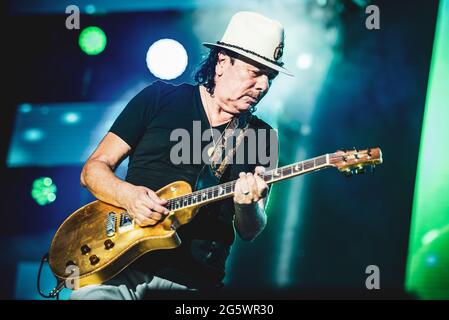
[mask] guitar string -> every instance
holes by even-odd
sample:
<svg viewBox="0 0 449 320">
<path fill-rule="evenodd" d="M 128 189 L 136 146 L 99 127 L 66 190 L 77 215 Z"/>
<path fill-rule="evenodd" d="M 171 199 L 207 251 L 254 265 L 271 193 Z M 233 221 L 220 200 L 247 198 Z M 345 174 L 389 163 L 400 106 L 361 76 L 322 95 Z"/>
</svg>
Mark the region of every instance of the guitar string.
<svg viewBox="0 0 449 320">
<path fill-rule="evenodd" d="M 205 201 L 210 200 L 209 197 L 216 198 L 219 196 L 224 196 L 228 195 L 234 191 L 233 189 L 235 186 L 236 180 L 232 181 L 193 192 L 189 194 L 173 198 L 167 200 L 167 208 L 170 207 L 170 209 L 179 209 L 193 204 L 202 203 L 202 198 L 206 198 Z M 291 175 L 300 171 L 304 171 L 304 166 L 309 164 L 314 163 L 312 168 L 317 166 L 316 161 L 317 159 L 324 160 L 327 155 L 323 155 L 290 165 L 285 166 L 273 169 L 261 175 L 261 176 L 265 181 L 270 182 L 270 180 L 274 180 L 272 175 L 275 173 L 282 172 L 278 175 L 283 177 L 283 174 L 288 173 Z M 330 154 L 330 160 L 341 160 L 346 156 L 337 156 Z M 224 190 L 224 194 L 217 194 L 217 196 L 214 196 L 214 192 L 220 190 Z M 194 196 L 196 198 L 201 198 L 195 203 L 193 203 Z M 293 168 L 298 167 L 301 165 L 301 169 L 299 171 Z M 328 163 L 326 162 L 318 165 L 323 165 Z M 186 202 L 191 204 L 185 205 Z M 270 177 L 269 180 L 265 178 Z M 208 195 L 205 197 L 202 195 Z M 229 191 L 226 189 L 230 189 Z"/>
<path fill-rule="evenodd" d="M 218 194 L 216 197 L 220 195 L 227 195 L 232 192 L 236 182 L 235 180 L 215 186 L 196 191 L 187 195 L 182 196 L 174 198 L 168 200 L 170 205 L 178 202 L 178 206 L 183 207 L 185 202 L 192 200 L 195 196 L 196 198 L 200 197 L 200 203 L 201 201 L 201 196 L 206 195 L 208 197 L 221 188 L 221 189 L 225 191 L 225 194 Z M 299 171 L 303 171 L 306 166 L 310 163 L 311 165 L 317 159 L 323 158 L 324 161 L 325 156 L 320 156 L 315 158 L 294 164 L 274 169 L 262 175 L 265 181 L 270 182 L 270 180 L 274 180 L 273 175 L 278 172 L 280 177 L 287 173 L 292 174 Z M 293 169 L 297 166 L 299 167 L 302 163 L 301 169 L 299 170 Z M 311 168 L 315 167 L 316 163 L 311 167 Z M 322 163 L 323 165 L 326 163 Z"/>
<path fill-rule="evenodd" d="M 199 198 L 200 196 L 200 200 L 196 202 L 202 202 L 201 196 L 208 195 L 206 201 L 210 200 L 209 197 L 217 198 L 219 196 L 224 196 L 228 195 L 234 191 L 233 189 L 235 185 L 236 181 L 232 181 L 193 192 L 187 195 L 185 195 L 174 198 L 168 200 L 168 205 L 175 205 L 175 209 L 179 209 L 183 207 L 191 205 L 194 197 Z M 262 175 L 265 181 L 269 182 L 273 180 L 273 174 L 276 172 L 281 172 L 280 176 L 284 177 L 283 175 L 287 173 L 291 175 L 299 171 L 303 171 L 306 165 L 310 163 L 315 163 L 311 168 L 322 165 L 327 164 L 327 162 L 320 164 L 316 165 L 316 160 L 322 158 L 324 159 L 327 156 L 321 156 L 314 158 L 286 166 L 271 170 L 268 172 Z M 330 155 L 330 160 L 342 159 L 346 156 L 340 156 Z M 224 194 L 220 194 L 214 195 L 215 191 L 220 190 L 220 188 L 226 192 Z M 300 165 L 303 167 L 300 170 L 294 169 L 296 167 Z M 185 205 L 186 202 L 190 202 L 190 204 Z M 265 178 L 270 177 L 269 180 Z"/>
</svg>

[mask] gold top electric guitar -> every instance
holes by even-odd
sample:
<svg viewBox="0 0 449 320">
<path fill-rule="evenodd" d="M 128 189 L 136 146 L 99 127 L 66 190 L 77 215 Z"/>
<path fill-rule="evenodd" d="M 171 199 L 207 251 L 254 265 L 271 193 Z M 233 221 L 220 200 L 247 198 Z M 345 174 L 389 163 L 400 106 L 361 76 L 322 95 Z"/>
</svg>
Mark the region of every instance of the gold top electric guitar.
<svg viewBox="0 0 449 320">
<path fill-rule="evenodd" d="M 213 202 L 232 197 L 234 193 L 235 180 L 192 192 L 192 187 L 185 181 L 175 181 L 156 192 L 159 197 L 168 201 L 166 206 L 170 211 L 166 218 L 154 226 L 141 227 L 137 225 L 124 209 L 106 203 L 98 200 L 85 205 L 70 215 L 62 224 L 57 231 L 52 241 L 49 253 L 49 264 L 54 274 L 60 281 L 70 285 L 73 290 L 90 284 L 100 284 L 110 279 L 142 255 L 153 250 L 174 248 L 180 245 L 181 241 L 176 231 L 179 227 L 190 222 L 194 218 L 200 207 Z M 268 171 L 261 176 L 269 184 L 296 176 L 333 166 L 347 175 L 361 173 L 367 165 L 373 166 L 382 163 L 382 153 L 378 147 L 364 150 L 339 151 Z"/>
</svg>

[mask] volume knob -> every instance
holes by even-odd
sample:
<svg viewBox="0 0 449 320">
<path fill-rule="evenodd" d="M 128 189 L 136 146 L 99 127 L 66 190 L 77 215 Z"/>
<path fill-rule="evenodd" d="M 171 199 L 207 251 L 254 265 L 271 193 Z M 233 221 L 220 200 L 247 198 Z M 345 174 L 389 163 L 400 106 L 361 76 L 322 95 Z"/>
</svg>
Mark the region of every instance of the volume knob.
<svg viewBox="0 0 449 320">
<path fill-rule="evenodd" d="M 115 244 L 114 243 L 112 240 L 108 239 L 104 242 L 105 249 L 109 250 L 113 248 Z"/>
<path fill-rule="evenodd" d="M 89 246 L 87 245 L 83 245 L 80 249 L 83 255 L 84 255 L 88 254 L 91 250 Z"/>
<path fill-rule="evenodd" d="M 89 259 L 92 265 L 96 265 L 100 260 L 100 258 L 95 255 L 91 255 Z"/>
</svg>

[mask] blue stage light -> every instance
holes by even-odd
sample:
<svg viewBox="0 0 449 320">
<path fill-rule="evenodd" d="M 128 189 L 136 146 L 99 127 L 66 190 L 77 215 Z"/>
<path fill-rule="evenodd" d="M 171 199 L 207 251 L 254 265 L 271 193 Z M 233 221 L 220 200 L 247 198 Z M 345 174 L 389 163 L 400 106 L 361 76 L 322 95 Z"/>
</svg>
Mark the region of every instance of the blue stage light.
<svg viewBox="0 0 449 320">
<path fill-rule="evenodd" d="M 79 122 L 81 117 L 80 116 L 78 113 L 74 112 L 68 112 L 64 114 L 63 113 L 62 119 L 64 123 L 69 124 L 74 124 Z"/>
<path fill-rule="evenodd" d="M 32 129 L 27 129 L 23 134 L 23 136 L 26 141 L 33 142 L 41 140 L 43 138 L 44 134 L 42 130 L 34 128 L 30 128 Z"/>
</svg>

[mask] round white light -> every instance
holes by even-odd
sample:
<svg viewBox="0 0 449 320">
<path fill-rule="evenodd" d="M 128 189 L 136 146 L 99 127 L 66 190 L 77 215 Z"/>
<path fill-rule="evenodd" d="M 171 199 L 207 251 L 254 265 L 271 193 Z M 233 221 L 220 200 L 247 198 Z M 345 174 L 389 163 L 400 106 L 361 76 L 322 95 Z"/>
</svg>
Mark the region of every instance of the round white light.
<svg viewBox="0 0 449 320">
<path fill-rule="evenodd" d="M 296 63 L 298 68 L 301 69 L 309 69 L 312 64 L 312 56 L 309 54 L 300 54 L 297 59 L 297 61 Z"/>
<path fill-rule="evenodd" d="M 149 69 L 152 74 L 161 79 L 168 80 L 173 79 L 181 75 L 186 68 L 188 61 L 187 53 L 184 47 L 178 42 L 172 39 L 162 39 L 153 43 L 148 49 L 146 57 L 146 62 Z"/>
</svg>

